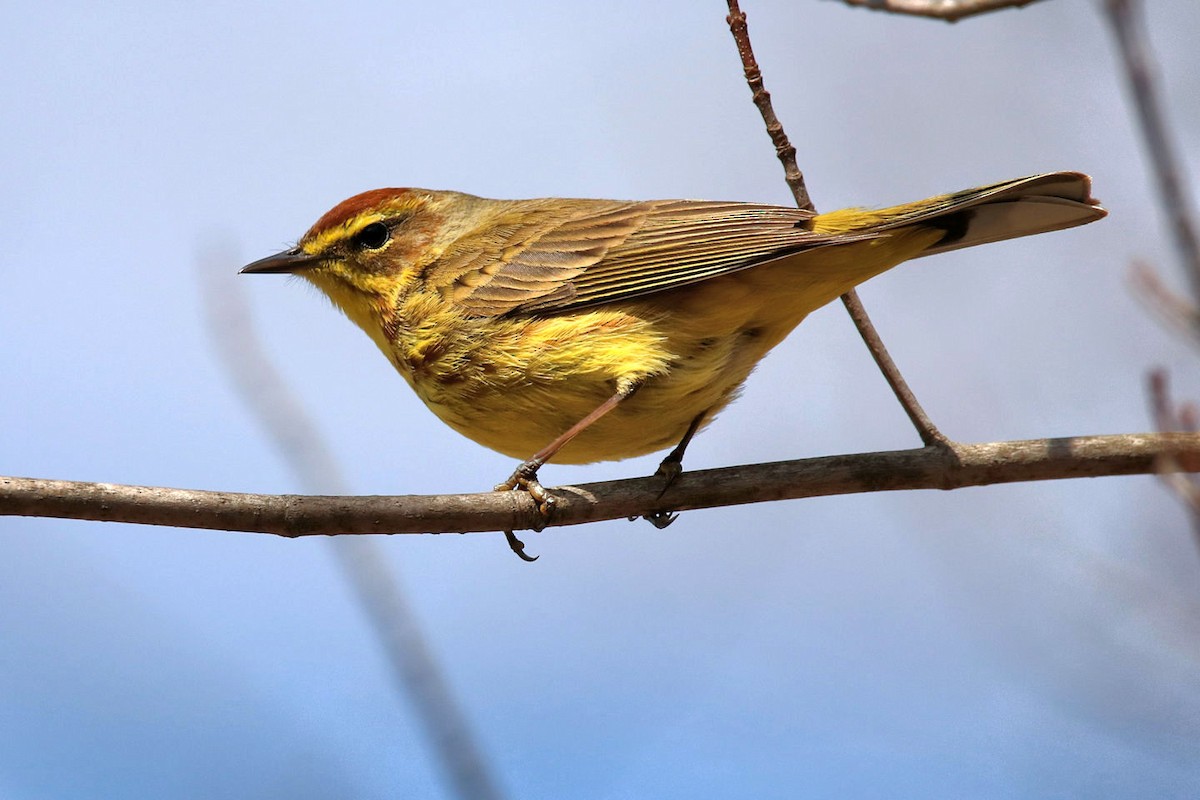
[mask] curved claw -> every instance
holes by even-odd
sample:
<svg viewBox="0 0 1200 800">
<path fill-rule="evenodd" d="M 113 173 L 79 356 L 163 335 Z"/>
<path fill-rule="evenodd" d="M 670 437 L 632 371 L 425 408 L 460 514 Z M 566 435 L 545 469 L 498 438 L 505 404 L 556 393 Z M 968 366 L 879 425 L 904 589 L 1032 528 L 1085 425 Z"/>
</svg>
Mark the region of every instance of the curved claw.
<svg viewBox="0 0 1200 800">
<path fill-rule="evenodd" d="M 508 544 L 511 550 L 522 560 L 530 563 L 536 561 L 541 556 L 529 556 L 524 549 L 524 543 L 519 539 L 515 535 L 512 530 L 505 530 L 504 533 Z"/>
<path fill-rule="evenodd" d="M 678 512 L 668 511 L 656 511 L 641 517 L 660 530 L 667 528 L 680 516 Z"/>
</svg>

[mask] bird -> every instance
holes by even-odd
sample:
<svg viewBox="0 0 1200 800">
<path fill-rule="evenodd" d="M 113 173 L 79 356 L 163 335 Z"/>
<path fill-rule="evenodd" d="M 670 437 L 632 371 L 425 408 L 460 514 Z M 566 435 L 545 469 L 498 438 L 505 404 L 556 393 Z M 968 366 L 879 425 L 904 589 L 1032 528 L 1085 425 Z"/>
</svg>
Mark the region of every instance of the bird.
<svg viewBox="0 0 1200 800">
<path fill-rule="evenodd" d="M 547 515 L 554 500 L 536 479 L 546 462 L 579 464 L 628 458 L 673 448 L 657 471 L 667 486 L 680 473 L 685 446 L 735 398 L 755 365 L 811 313 L 870 278 L 914 258 L 1091 223 L 1107 213 L 1091 195 L 1091 178 L 1075 171 L 1033 175 L 881 209 L 849 208 L 825 213 L 761 203 L 695 200 L 489 199 L 459 192 L 408 188 L 375 188 L 344 200 L 319 218 L 294 246 L 241 268 L 249 274 L 289 273 L 310 281 L 369 336 L 427 407 L 452 429 L 486 447 L 522 462 L 497 489 L 527 489 Z"/>
</svg>

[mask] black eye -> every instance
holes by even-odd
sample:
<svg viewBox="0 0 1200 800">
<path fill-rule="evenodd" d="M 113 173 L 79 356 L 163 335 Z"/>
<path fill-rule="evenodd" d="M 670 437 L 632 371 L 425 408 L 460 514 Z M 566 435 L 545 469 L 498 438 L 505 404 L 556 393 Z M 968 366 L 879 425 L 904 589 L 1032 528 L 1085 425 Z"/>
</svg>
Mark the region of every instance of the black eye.
<svg viewBox="0 0 1200 800">
<path fill-rule="evenodd" d="M 383 222 L 374 222 L 364 227 L 353 236 L 353 243 L 359 249 L 376 250 L 382 248 L 390 238 L 390 229 Z"/>
</svg>

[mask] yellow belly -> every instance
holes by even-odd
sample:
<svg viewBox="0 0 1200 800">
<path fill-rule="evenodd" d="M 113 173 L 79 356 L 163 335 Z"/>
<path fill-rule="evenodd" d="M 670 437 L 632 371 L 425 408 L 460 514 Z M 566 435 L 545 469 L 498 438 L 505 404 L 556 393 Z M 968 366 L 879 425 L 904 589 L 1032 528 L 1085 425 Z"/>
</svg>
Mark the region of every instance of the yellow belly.
<svg viewBox="0 0 1200 800">
<path fill-rule="evenodd" d="M 409 324 L 385 351 L 425 403 L 447 424 L 480 444 L 517 459 L 527 459 L 614 394 L 620 386 L 639 385 L 635 393 L 565 446 L 552 460 L 561 464 L 623 459 L 665 449 L 677 444 L 694 418 L 707 411 L 706 422 L 731 401 L 757 362 L 811 312 L 864 280 L 916 255 L 941 236 L 941 232 L 910 228 L 880 241 L 822 249 L 652 296 L 544 318 L 467 320 L 433 298 L 413 299 L 404 312 Z"/>
</svg>

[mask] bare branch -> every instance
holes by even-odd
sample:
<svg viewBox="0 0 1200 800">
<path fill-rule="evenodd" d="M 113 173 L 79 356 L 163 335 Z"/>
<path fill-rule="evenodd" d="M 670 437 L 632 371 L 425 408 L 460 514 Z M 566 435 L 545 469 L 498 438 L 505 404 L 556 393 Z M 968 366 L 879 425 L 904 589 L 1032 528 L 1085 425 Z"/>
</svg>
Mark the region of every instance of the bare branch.
<svg viewBox="0 0 1200 800">
<path fill-rule="evenodd" d="M 799 207 L 814 212 L 815 207 L 807 191 L 802 174 L 796 162 L 796 151 L 774 111 L 770 95 L 765 89 L 761 71 L 752 50 L 745 13 L 741 11 L 737 0 L 727 0 L 729 11 L 727 21 L 736 44 L 753 100 L 763 119 L 785 173 L 785 178 Z M 926 446 L 950 447 L 950 441 L 936 426 L 920 404 L 891 357 L 855 291 L 851 290 L 841 298 L 849 314 L 877 365 Z"/>
<path fill-rule="evenodd" d="M 897 14 L 939 19 L 952 22 L 968 17 L 1007 8 L 1021 8 L 1039 0 L 843 0 L 846 5 Z"/>
<path fill-rule="evenodd" d="M 1160 458 L 1171 457 L 1179 470 L 1200 471 L 1200 433 L 1168 433 L 1090 436 L 977 444 L 956 444 L 953 452 L 937 447 L 817 458 L 684 473 L 660 500 L 661 482 L 652 477 L 554 488 L 556 505 L 550 525 L 570 525 L 646 515 L 655 511 L 701 509 L 749 503 L 866 492 L 955 488 L 1016 482 L 1155 473 Z M 0 477 L 0 515 L 39 516 L 297 536 L 372 533 L 437 533 L 540 529 L 544 523 L 530 496 L 516 491 L 461 495 L 337 497 L 245 494 L 10 477 Z"/>
<path fill-rule="evenodd" d="M 1129 87 L 1137 112 L 1144 141 L 1158 187 L 1161 208 L 1169 220 L 1171 234 L 1178 254 L 1191 286 L 1194 304 L 1200 305 L 1200 239 L 1193 221 L 1196 215 L 1183 181 L 1185 171 L 1168 130 L 1156 83 L 1154 58 L 1141 21 L 1140 4 L 1135 0 L 1105 0 L 1105 9 L 1117 42 Z"/>
</svg>

